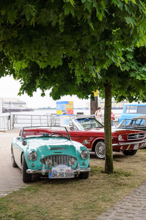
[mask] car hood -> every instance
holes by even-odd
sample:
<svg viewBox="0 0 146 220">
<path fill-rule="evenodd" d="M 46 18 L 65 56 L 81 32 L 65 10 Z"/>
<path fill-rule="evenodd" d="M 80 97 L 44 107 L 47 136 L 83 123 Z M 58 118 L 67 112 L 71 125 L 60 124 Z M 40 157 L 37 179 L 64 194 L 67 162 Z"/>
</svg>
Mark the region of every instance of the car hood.
<svg viewBox="0 0 146 220">
<path fill-rule="evenodd" d="M 112 127 L 112 134 L 116 133 L 116 134 L 120 135 L 124 134 L 128 134 L 126 135 L 133 133 L 146 133 L 144 131 L 138 130 L 132 130 L 128 129 L 130 130 L 126 129 L 119 129 L 115 127 Z M 95 128 L 93 129 L 89 129 L 86 131 L 91 132 L 101 132 L 99 133 L 103 132 L 104 134 L 104 128 Z"/>
<path fill-rule="evenodd" d="M 28 151 L 32 151 L 33 150 L 37 151 L 38 154 L 42 156 L 41 157 L 48 155 L 60 154 L 69 155 L 74 155 L 74 156 L 82 151 L 86 147 L 82 145 L 82 144 L 75 141 L 73 141 L 66 139 L 60 139 L 56 138 L 50 139 L 44 139 L 32 138 L 28 140 L 27 139 L 28 147 Z"/>
<path fill-rule="evenodd" d="M 127 130 L 129 129 L 124 129 L 112 128 L 112 133 L 116 133 L 120 135 L 124 134 L 128 134 L 126 135 L 133 133 L 146 133 L 144 131 L 138 130 L 129 130 L 131 129 Z"/>
</svg>

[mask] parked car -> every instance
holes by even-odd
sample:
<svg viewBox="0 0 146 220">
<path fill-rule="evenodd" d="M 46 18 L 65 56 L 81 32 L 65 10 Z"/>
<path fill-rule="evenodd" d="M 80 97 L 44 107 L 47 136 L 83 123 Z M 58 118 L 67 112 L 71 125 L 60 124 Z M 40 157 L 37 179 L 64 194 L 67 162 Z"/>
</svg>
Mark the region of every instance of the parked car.
<svg viewBox="0 0 146 220">
<path fill-rule="evenodd" d="M 12 142 L 11 148 L 11 152 L 12 166 L 15 167 L 19 167 L 22 171 L 22 178 L 24 182 L 30 182 L 33 174 L 38 174 L 44 177 L 48 177 L 49 179 L 62 178 L 73 178 L 78 176 L 83 179 L 87 179 L 89 175 L 89 171 L 91 170 L 89 166 L 90 154 L 88 149 L 82 144 L 78 142 L 71 140 L 68 130 L 64 127 L 24 127 L 20 132 L 18 137 L 14 138 Z M 62 130 L 63 134 L 59 132 Z"/>
<path fill-rule="evenodd" d="M 121 122 L 117 127 L 117 128 L 122 129 L 131 129 L 142 130 L 146 130 L 146 115 L 144 116 L 135 117 L 131 119 L 125 119 L 121 121 Z"/>
<path fill-rule="evenodd" d="M 127 119 L 131 119 L 135 117 L 142 116 L 146 115 L 146 103 L 138 104 L 139 103 L 135 104 L 131 103 L 132 104 L 125 104 L 125 107 L 124 105 L 123 111 L 119 119 L 119 124 L 122 120 Z"/>
<path fill-rule="evenodd" d="M 122 120 L 120 124 L 117 126 L 115 127 L 118 129 L 129 129 L 136 130 L 134 129 L 138 130 L 142 130 L 146 132 L 146 116 L 138 116 L 140 117 L 136 117 L 132 119 L 126 119 Z M 146 146 L 146 142 L 144 143 L 139 147 L 141 148 L 145 148 Z"/>
<path fill-rule="evenodd" d="M 104 159 L 105 157 L 105 147 L 104 138 L 105 140 L 104 133 L 104 126 L 93 117 L 77 117 L 79 118 L 74 118 L 72 121 L 72 125 L 70 128 L 69 133 L 73 141 L 74 140 L 84 144 L 88 149 L 94 152 L 95 152 L 96 157 L 99 158 Z M 139 147 L 144 143 L 145 143 L 145 138 L 146 134 L 144 131 L 134 130 L 128 130 L 112 128 L 112 141 L 113 151 L 117 152 L 121 152 L 125 155 L 135 155 Z"/>
</svg>

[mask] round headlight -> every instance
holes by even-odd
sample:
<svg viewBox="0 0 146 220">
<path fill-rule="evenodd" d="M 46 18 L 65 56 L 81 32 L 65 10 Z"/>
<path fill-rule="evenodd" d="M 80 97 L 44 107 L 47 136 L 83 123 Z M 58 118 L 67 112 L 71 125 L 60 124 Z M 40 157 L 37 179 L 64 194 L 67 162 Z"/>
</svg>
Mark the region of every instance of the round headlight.
<svg viewBox="0 0 146 220">
<path fill-rule="evenodd" d="M 83 150 L 80 155 L 83 160 L 84 158 L 84 160 L 89 158 L 90 153 L 88 152 L 90 151 L 84 150 Z"/>
<path fill-rule="evenodd" d="M 123 140 L 122 139 L 122 135 L 119 135 L 118 138 L 119 141 Z"/>
<path fill-rule="evenodd" d="M 45 161 L 45 163 L 48 167 L 52 165 L 52 160 L 48 159 Z"/>
<path fill-rule="evenodd" d="M 38 157 L 37 152 L 35 151 L 33 151 L 28 154 L 28 159 L 32 161 L 35 161 Z"/>
<path fill-rule="evenodd" d="M 69 165 L 71 165 L 71 166 L 75 164 L 76 160 L 76 159 L 72 157 L 69 161 Z"/>
</svg>

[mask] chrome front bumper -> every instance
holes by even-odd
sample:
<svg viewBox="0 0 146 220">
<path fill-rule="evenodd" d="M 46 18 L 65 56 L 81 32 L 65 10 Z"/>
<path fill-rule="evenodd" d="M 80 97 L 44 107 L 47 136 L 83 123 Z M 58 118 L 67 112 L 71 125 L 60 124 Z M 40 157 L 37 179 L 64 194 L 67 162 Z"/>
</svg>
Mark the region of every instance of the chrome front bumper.
<svg viewBox="0 0 146 220">
<path fill-rule="evenodd" d="M 40 174 L 45 175 L 45 174 L 50 172 L 51 170 L 50 169 L 46 169 L 42 168 L 43 169 L 38 169 L 34 170 L 32 169 L 28 169 L 27 168 L 26 173 L 31 174 Z M 71 173 L 78 174 L 82 173 L 83 172 L 90 172 L 91 170 L 91 168 L 89 167 L 87 168 L 81 168 L 73 169 L 72 168 Z"/>
<path fill-rule="evenodd" d="M 129 145 L 136 144 L 145 143 L 146 141 L 146 140 L 142 140 L 142 141 L 128 142 L 120 142 L 117 144 L 112 144 L 112 146 L 118 146 Z"/>
</svg>

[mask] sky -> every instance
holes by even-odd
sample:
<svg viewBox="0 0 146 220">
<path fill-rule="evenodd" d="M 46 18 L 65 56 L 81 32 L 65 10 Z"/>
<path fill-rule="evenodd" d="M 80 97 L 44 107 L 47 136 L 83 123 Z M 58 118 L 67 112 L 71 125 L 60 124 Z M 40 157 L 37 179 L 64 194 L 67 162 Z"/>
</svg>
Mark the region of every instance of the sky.
<svg viewBox="0 0 146 220">
<path fill-rule="evenodd" d="M 41 97 L 41 91 L 39 90 L 36 91 L 38 92 L 34 92 L 33 97 L 30 97 L 26 94 L 19 96 L 18 97 L 19 88 L 20 90 L 20 85 L 19 81 L 15 80 L 14 80 L 12 76 L 7 76 L 5 77 L 1 77 L 0 80 L 0 97 L 3 98 L 17 98 L 21 100 L 26 102 L 26 106 L 29 108 L 49 107 L 56 107 L 56 101 L 55 102 L 49 95 L 49 91 L 46 91 L 46 95 L 45 97 Z M 63 96 L 60 100 L 56 100 L 58 101 L 73 101 L 74 108 L 76 108 L 87 107 L 90 101 L 88 100 L 76 98 L 78 97 L 74 95 L 75 96 Z"/>
</svg>

